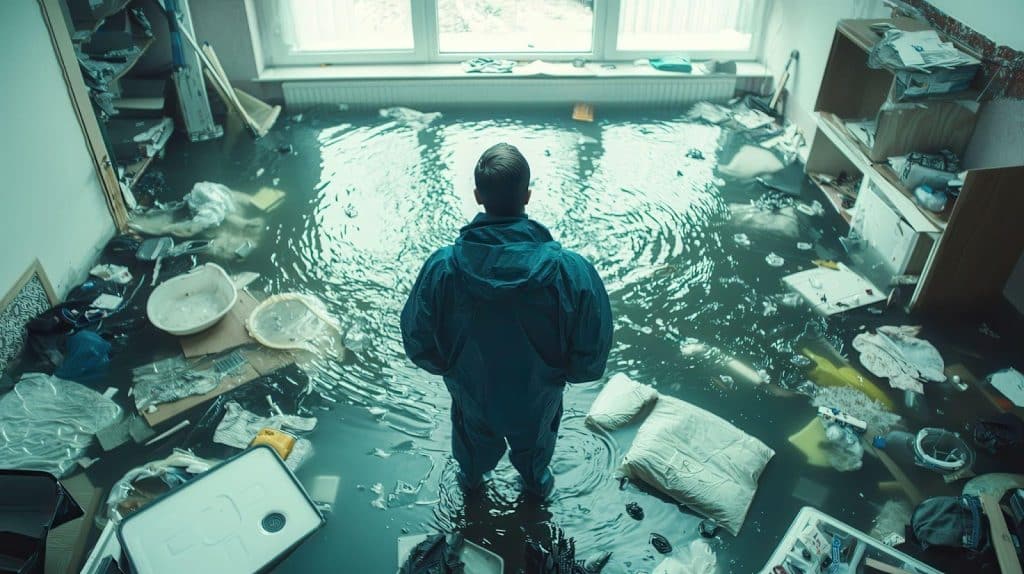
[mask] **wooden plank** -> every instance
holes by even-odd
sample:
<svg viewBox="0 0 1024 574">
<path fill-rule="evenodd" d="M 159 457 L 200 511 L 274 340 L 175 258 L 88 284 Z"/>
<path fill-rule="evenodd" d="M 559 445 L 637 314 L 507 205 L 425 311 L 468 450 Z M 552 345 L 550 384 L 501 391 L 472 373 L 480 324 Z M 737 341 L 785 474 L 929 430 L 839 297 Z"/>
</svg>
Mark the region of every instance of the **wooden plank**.
<svg viewBox="0 0 1024 574">
<path fill-rule="evenodd" d="M 877 119 L 877 128 L 873 146 L 868 155 L 872 161 L 885 161 L 890 157 L 912 152 L 937 153 L 947 148 L 962 157 L 973 133 L 977 117 L 975 111 L 966 105 L 956 102 L 929 102 L 919 105 L 880 110 Z"/>
<path fill-rule="evenodd" d="M 979 498 L 983 509 L 989 520 L 992 542 L 995 549 L 1001 573 L 1006 574 L 1022 574 L 1021 564 L 1017 557 L 1016 550 L 1008 529 L 998 498 L 992 494 L 980 494 Z"/>
<path fill-rule="evenodd" d="M 869 557 L 865 559 L 865 567 L 884 574 L 910 574 L 908 571 L 901 568 L 884 563 L 874 558 Z"/>
<path fill-rule="evenodd" d="M 38 0 L 39 5 L 50 36 L 72 105 L 84 136 L 98 176 L 114 223 L 120 231 L 126 231 L 129 216 L 113 161 L 110 157 L 99 127 L 79 65 L 59 0 Z"/>
<path fill-rule="evenodd" d="M 909 500 L 914 507 L 924 500 L 924 497 L 920 490 L 909 478 L 902 469 L 887 453 L 868 444 L 865 449 L 876 456 L 889 471 L 895 480 L 899 484 Z"/>
<path fill-rule="evenodd" d="M 962 191 L 954 206 L 949 225 L 938 247 L 917 300 L 915 309 L 947 313 L 981 313 L 990 309 L 1003 296 L 1002 291 L 1024 248 L 1024 227 L 1020 223 L 1020 217 L 1024 210 L 1024 194 L 1021 190 L 1021 183 L 1024 179 L 1024 166 L 969 171 Z"/>
</svg>

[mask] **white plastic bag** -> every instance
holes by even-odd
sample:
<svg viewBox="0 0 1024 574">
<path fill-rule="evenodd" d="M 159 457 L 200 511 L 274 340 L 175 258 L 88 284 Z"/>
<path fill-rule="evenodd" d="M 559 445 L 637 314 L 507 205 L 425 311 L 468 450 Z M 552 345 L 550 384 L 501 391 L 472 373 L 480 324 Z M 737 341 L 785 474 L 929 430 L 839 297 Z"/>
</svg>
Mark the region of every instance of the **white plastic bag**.
<svg viewBox="0 0 1024 574">
<path fill-rule="evenodd" d="M 76 466 L 76 462 L 94 440 L 95 433 L 119 421 L 123 410 L 107 397 L 80 384 L 39 373 L 24 374 L 14 389 L 0 397 L 0 468 L 42 470 L 62 479 Z"/>
<path fill-rule="evenodd" d="M 196 228 L 196 232 L 218 226 L 224 221 L 228 214 L 234 210 L 234 202 L 230 189 L 221 184 L 209 182 L 197 182 L 190 193 L 186 195 L 185 200 L 193 216 L 191 223 Z"/>
<path fill-rule="evenodd" d="M 658 398 L 658 393 L 651 386 L 637 383 L 624 374 L 618 372 L 609 379 L 591 406 L 586 418 L 587 423 L 604 429 L 611 430 L 621 427 L 631 421 L 644 406 Z"/>
<path fill-rule="evenodd" d="M 717 566 L 717 557 L 707 543 L 701 540 L 694 540 L 690 545 L 687 552 L 679 557 L 667 557 L 653 570 L 652 574 L 715 574 Z"/>
<path fill-rule="evenodd" d="M 756 491 L 759 476 L 775 452 L 760 441 L 738 429 L 728 422 L 700 408 L 675 398 L 661 396 L 639 430 L 631 448 L 623 458 L 621 472 L 627 476 L 643 481 L 700 514 L 715 520 L 731 534 L 737 535 L 742 527 L 747 511 Z"/>
</svg>

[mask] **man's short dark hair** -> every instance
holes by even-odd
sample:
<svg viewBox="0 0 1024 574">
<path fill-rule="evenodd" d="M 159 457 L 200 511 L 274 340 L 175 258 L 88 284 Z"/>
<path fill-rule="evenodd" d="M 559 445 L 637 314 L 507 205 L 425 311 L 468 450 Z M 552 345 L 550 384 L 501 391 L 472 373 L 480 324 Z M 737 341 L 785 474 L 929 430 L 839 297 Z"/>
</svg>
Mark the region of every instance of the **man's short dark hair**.
<svg viewBox="0 0 1024 574">
<path fill-rule="evenodd" d="M 506 143 L 499 143 L 486 150 L 479 159 L 474 172 L 476 188 L 480 198 L 487 212 L 493 215 L 505 216 L 521 214 L 526 203 L 530 182 L 530 168 L 528 162 L 516 147 Z"/>
</svg>

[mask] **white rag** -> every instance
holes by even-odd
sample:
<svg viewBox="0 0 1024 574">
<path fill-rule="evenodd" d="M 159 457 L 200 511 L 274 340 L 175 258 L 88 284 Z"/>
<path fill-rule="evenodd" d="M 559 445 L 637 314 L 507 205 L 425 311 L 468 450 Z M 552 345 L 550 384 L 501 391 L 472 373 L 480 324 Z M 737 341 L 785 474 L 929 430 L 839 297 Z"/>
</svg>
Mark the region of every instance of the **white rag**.
<svg viewBox="0 0 1024 574">
<path fill-rule="evenodd" d="M 860 359 L 865 368 L 878 377 L 889 378 L 892 387 L 897 389 L 923 393 L 923 381 L 941 382 L 946 380 L 943 360 L 937 349 L 927 341 L 916 338 L 920 328 L 911 326 L 884 326 L 879 328 L 875 334 L 861 333 L 853 341 L 853 347 L 861 353 Z"/>
</svg>

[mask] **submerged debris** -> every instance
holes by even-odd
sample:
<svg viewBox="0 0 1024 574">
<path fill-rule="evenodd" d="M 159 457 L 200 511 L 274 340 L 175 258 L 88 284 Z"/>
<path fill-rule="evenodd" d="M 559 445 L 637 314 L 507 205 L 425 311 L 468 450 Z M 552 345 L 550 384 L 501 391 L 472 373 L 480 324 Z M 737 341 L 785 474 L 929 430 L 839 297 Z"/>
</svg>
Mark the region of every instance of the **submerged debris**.
<svg viewBox="0 0 1024 574">
<path fill-rule="evenodd" d="M 635 502 L 631 502 L 626 504 L 626 511 L 629 516 L 635 520 L 639 521 L 644 519 L 645 515 L 643 508 L 639 504 Z"/>
<path fill-rule="evenodd" d="M 657 551 L 662 554 L 667 554 L 672 552 L 672 546 L 667 539 L 667 538 L 660 534 L 656 533 L 651 533 L 649 542 L 655 549 Z"/>
<path fill-rule="evenodd" d="M 698 530 L 701 536 L 707 538 L 711 538 L 715 536 L 720 528 L 718 523 L 713 519 L 708 518 L 701 521 L 698 526 Z"/>
</svg>

